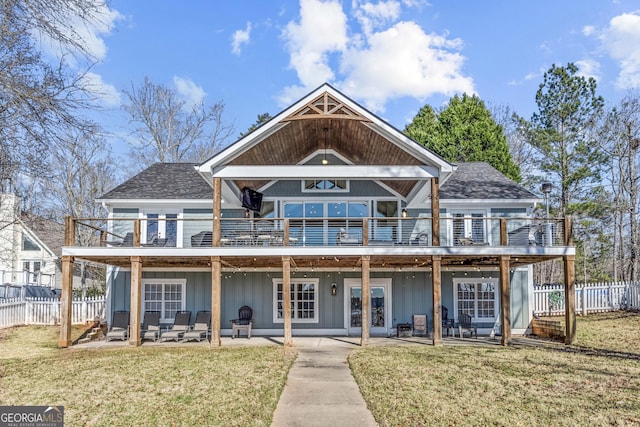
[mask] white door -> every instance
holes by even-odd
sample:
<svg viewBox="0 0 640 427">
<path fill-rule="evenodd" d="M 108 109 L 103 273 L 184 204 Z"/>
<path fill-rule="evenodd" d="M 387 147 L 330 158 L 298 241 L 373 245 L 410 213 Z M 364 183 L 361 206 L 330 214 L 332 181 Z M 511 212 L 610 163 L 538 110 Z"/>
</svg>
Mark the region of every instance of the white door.
<svg viewBox="0 0 640 427">
<path fill-rule="evenodd" d="M 391 279 L 372 279 L 370 281 L 370 309 L 369 318 L 371 335 L 388 335 L 388 331 L 390 327 L 391 311 Z M 345 316 L 347 329 L 349 334 L 357 335 L 361 334 L 362 318 L 362 288 L 360 279 L 345 279 L 345 284 L 346 290 L 345 295 L 346 299 L 345 304 L 346 311 Z"/>
</svg>

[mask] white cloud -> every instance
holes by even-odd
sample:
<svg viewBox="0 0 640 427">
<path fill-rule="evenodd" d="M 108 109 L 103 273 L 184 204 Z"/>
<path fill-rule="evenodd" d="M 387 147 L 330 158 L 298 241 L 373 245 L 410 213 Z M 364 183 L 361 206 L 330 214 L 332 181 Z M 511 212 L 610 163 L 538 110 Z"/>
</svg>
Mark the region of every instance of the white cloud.
<svg viewBox="0 0 640 427">
<path fill-rule="evenodd" d="M 355 15 L 363 29 L 363 31 L 367 36 L 374 30 L 382 27 L 388 23 L 397 20 L 400 14 L 401 4 L 397 1 L 392 0 L 388 1 L 380 1 L 376 3 L 366 2 L 354 2 Z"/>
<path fill-rule="evenodd" d="M 640 88 L 640 11 L 639 11 L 619 15 L 611 19 L 608 26 L 603 30 L 600 39 L 609 56 L 618 62 L 620 69 L 616 84 L 620 89 L 629 89 Z"/>
<path fill-rule="evenodd" d="M 587 37 L 591 35 L 596 31 L 595 27 L 591 25 L 586 25 L 588 26 L 584 26 L 582 30 L 583 35 L 587 36 Z"/>
<path fill-rule="evenodd" d="M 575 61 L 575 65 L 579 67 L 578 75 L 582 76 L 586 78 L 593 78 L 599 82 L 601 76 L 600 71 L 600 64 L 598 61 L 591 59 L 584 59 L 582 60 Z"/>
<path fill-rule="evenodd" d="M 240 55 L 242 46 L 248 44 L 250 40 L 250 35 L 252 26 L 250 22 L 247 22 L 246 30 L 236 30 L 232 37 L 232 52 L 237 55 Z"/>
<path fill-rule="evenodd" d="M 334 0 L 324 2 L 317 0 L 300 0 L 300 23 L 289 22 L 283 32 L 290 55 L 290 67 L 295 70 L 302 85 L 307 88 L 314 87 L 322 83 L 333 79 L 334 74 L 329 64 L 328 54 L 332 52 L 341 52 L 346 48 L 348 40 L 347 34 L 346 17 L 339 2 Z"/>
<path fill-rule="evenodd" d="M 364 100 L 366 107 L 381 113 L 388 98 L 412 96 L 421 100 L 436 94 L 452 95 L 460 92 L 475 93 L 472 79 L 463 75 L 461 69 L 465 58 L 458 53 L 462 45 L 460 39 L 448 39 L 443 36 L 425 33 L 418 25 L 412 22 L 401 22 L 386 31 L 373 34 L 368 40 L 368 49 L 347 52 L 342 63 L 342 70 L 348 76 L 340 86 L 346 91 Z"/>
<path fill-rule="evenodd" d="M 186 106 L 190 108 L 202 102 L 206 94 L 202 87 L 198 86 L 191 80 L 187 78 L 177 76 L 173 76 L 173 81 L 177 91 L 178 95 L 186 102 Z"/>
<path fill-rule="evenodd" d="M 91 72 L 87 72 L 82 77 L 82 82 L 83 86 L 97 97 L 100 104 L 107 107 L 118 107 L 121 103 L 121 99 L 119 91 L 112 85 L 108 84 L 103 81 L 102 76 Z"/>
<path fill-rule="evenodd" d="M 300 0 L 300 21 L 290 22 L 283 33 L 290 55 L 290 67 L 297 72 L 300 84 L 285 88 L 280 99 L 282 104 L 287 104 L 324 82 L 333 82 L 337 71 L 341 74 L 334 84 L 351 97 L 361 99 L 368 108 L 376 112 L 383 112 L 388 99 L 408 96 L 422 100 L 436 94 L 452 95 L 459 92 L 475 93 L 473 80 L 461 71 L 465 58 L 460 54 L 463 44 L 460 39 L 450 38 L 446 35 L 428 34 L 417 24 L 409 21 L 397 22 L 401 13 L 401 3 L 394 0 L 373 3 L 365 1 L 354 1 L 356 21 L 362 26 L 360 32 L 349 26 L 340 2 L 334 1 Z M 337 67 L 333 68 L 329 53 L 333 53 Z M 424 2 L 410 2 L 411 6 L 427 4 Z"/>
</svg>

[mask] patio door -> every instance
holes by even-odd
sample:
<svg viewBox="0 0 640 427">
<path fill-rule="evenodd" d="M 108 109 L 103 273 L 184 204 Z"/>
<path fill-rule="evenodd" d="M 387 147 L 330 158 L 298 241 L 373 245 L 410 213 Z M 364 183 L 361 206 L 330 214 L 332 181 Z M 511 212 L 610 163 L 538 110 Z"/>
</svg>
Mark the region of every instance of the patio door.
<svg viewBox="0 0 640 427">
<path fill-rule="evenodd" d="M 391 311 L 391 279 L 376 279 L 372 278 L 370 281 L 370 309 L 369 313 L 370 331 L 370 335 L 387 335 L 390 327 Z M 361 279 L 356 278 L 352 279 L 345 279 L 345 286 L 346 290 L 345 295 L 346 300 L 345 305 L 346 310 L 345 317 L 347 332 L 351 335 L 357 335 L 361 334 L 362 320 L 362 303 L 363 299 L 362 290 Z"/>
</svg>

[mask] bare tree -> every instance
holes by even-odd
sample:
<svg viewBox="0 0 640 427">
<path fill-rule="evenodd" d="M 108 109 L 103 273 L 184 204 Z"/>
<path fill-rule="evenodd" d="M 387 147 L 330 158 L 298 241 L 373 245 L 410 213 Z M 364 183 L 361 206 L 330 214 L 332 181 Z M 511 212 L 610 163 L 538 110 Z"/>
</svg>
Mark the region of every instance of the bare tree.
<svg viewBox="0 0 640 427">
<path fill-rule="evenodd" d="M 130 90 L 124 92 L 128 102 L 122 106 L 130 118 L 130 123 L 136 126 L 133 134 L 139 141 L 131 147 L 132 155 L 140 166 L 144 167 L 156 162 L 202 161 L 213 155 L 233 132 L 233 126 L 225 123 L 222 117 L 224 105 L 221 101 L 207 108 L 203 101 L 191 106 L 181 99 L 175 91 L 165 86 L 155 84 L 147 76 L 140 87 L 132 86 Z"/>
<path fill-rule="evenodd" d="M 640 226 L 639 222 L 640 202 L 640 93 L 636 92 L 627 94 L 608 115 L 603 128 L 603 140 L 611 158 L 611 168 L 610 172 L 611 188 L 614 195 L 615 241 L 617 256 L 622 262 L 622 277 L 626 280 L 638 280 L 640 275 L 639 267 L 640 261 Z"/>
</svg>

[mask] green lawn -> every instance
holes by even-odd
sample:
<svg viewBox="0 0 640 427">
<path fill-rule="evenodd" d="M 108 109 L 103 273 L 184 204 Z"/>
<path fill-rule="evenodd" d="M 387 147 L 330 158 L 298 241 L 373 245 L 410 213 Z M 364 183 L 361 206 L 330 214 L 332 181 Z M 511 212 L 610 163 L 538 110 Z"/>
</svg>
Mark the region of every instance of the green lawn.
<svg viewBox="0 0 640 427">
<path fill-rule="evenodd" d="M 381 347 L 372 346 L 351 352 L 349 362 L 367 404 L 381 426 L 465 425 L 554 426 L 640 425 L 640 314 L 618 312 L 578 318 L 578 343 L 570 348 L 558 343 L 549 348 L 522 347 L 408 346 Z M 296 351 L 275 346 L 209 348 L 205 346 L 117 348 L 93 350 L 56 348 L 58 328 L 33 326 L 0 330 L 0 405 L 64 405 L 66 425 L 134 425 L 145 426 L 168 425 L 269 425 Z M 82 333 L 82 329 L 74 329 L 74 339 Z"/>
<path fill-rule="evenodd" d="M 180 347 L 169 348 L 149 347 L 90 350 L 56 349 L 58 327 L 21 327 L 0 331 L 0 405 L 64 405 L 66 425 L 166 426 L 171 425 L 225 425 L 251 426 L 269 425 L 295 354 L 292 350 L 276 346 L 236 348 Z"/>
<path fill-rule="evenodd" d="M 468 425 L 544 426 L 605 425 L 640 425 L 640 314 L 618 312 L 581 317 L 577 319 L 578 340 L 575 346 L 567 347 L 559 343 L 550 348 L 518 347 L 434 347 L 430 346 L 372 347 L 357 350 L 350 355 L 349 362 L 366 401 L 376 420 L 383 426 Z"/>
</svg>

